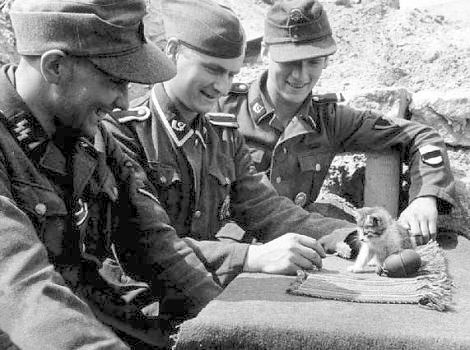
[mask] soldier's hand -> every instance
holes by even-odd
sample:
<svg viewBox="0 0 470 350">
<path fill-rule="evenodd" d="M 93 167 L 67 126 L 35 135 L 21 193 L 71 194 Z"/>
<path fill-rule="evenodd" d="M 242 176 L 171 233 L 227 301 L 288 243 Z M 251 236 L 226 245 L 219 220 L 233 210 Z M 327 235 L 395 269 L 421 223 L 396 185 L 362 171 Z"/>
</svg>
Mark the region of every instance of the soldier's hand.
<svg viewBox="0 0 470 350">
<path fill-rule="evenodd" d="M 259 272 L 290 275 L 295 274 L 298 269 L 311 269 L 315 267 L 321 268 L 322 264 L 322 259 L 326 256 L 324 251 L 320 244 L 314 239 L 310 237 L 293 233 L 288 233 L 280 237 L 262 245 L 251 245 L 246 258 L 244 267 L 244 271 L 249 272 Z"/>
<path fill-rule="evenodd" d="M 417 245 L 425 244 L 430 240 L 436 238 L 437 230 L 437 218 L 438 214 L 436 197 L 432 196 L 422 196 L 424 197 L 419 197 L 413 200 L 409 205 L 401 214 L 398 221 L 406 228 L 409 230 L 412 237 L 415 241 Z"/>
</svg>

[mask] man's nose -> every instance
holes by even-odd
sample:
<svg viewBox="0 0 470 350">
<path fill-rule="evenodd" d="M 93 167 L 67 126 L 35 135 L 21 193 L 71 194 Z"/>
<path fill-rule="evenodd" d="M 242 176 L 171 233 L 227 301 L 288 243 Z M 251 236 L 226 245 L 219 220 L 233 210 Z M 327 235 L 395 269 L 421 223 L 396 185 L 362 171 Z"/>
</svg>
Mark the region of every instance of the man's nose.
<svg viewBox="0 0 470 350">
<path fill-rule="evenodd" d="M 233 78 L 231 75 L 227 74 L 220 74 L 217 79 L 214 85 L 214 87 L 220 95 L 227 95 L 230 90 L 232 84 Z"/>
<path fill-rule="evenodd" d="M 307 62 L 303 61 L 297 61 L 292 71 L 292 75 L 295 79 L 299 80 L 304 81 L 308 78 L 308 71 Z"/>
</svg>

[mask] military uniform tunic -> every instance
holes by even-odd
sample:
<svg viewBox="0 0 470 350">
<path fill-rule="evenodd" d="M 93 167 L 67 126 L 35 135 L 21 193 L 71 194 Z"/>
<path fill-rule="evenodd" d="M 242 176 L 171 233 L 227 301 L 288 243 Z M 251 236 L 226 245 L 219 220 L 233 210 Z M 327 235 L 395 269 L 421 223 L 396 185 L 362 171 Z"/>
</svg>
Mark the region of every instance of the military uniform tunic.
<svg viewBox="0 0 470 350">
<path fill-rule="evenodd" d="M 169 216 L 171 223 L 180 237 L 184 238 L 223 286 L 242 271 L 248 247 L 246 236 L 231 235 L 231 240 L 218 240 L 217 234 L 226 223 L 234 221 L 247 232 L 261 242 L 269 241 L 288 232 L 296 232 L 318 238 L 337 229 L 346 228 L 353 232 L 351 225 L 343 221 L 325 218 L 318 214 L 311 214 L 294 205 L 286 198 L 278 196 L 264 174 L 257 173 L 233 115 L 221 114 L 190 116 L 184 114 L 167 96 L 162 84 L 154 86 L 151 95 L 140 100 L 130 110 L 115 115 L 118 121 L 108 118 L 105 124 L 122 143 L 129 154 L 145 168 L 149 178 L 157 188 L 159 199 Z"/>
<path fill-rule="evenodd" d="M 399 151 L 404 162 L 409 165 L 411 182 L 409 192 L 409 201 L 421 196 L 437 196 L 440 209 L 447 208 L 454 203 L 453 196 L 454 188 L 453 179 L 443 141 L 436 131 L 429 127 L 401 119 L 390 120 L 369 111 L 359 111 L 331 101 L 325 96 L 309 96 L 297 111 L 288 125 L 284 127 L 279 120 L 269 98 L 265 93 L 267 71 L 250 85 L 239 83 L 233 85 L 232 92 L 220 101 L 218 111 L 236 114 L 240 126 L 239 130 L 244 136 L 249 147 L 257 170 L 266 172 L 277 191 L 303 207 L 307 206 L 316 200 L 335 154 L 343 152 L 362 152 L 395 149 Z"/>
<path fill-rule="evenodd" d="M 0 74 L 0 212 L 0 327 L 21 349 L 67 349 L 74 345 L 95 349 L 123 349 L 127 347 L 95 319 L 89 308 L 82 300 L 86 300 L 98 317 L 115 326 L 125 325 L 130 329 L 141 329 L 157 345 L 164 345 L 165 339 L 154 338 L 159 332 L 156 312 L 147 314 L 142 311 L 149 301 L 158 301 L 167 286 L 181 291 L 187 298 L 194 314 L 221 290 L 189 246 L 175 234 L 155 195 L 155 189 L 122 151 L 110 134 L 101 127 L 94 142 L 71 134 L 64 135 L 60 129 L 53 140 L 49 137 L 14 89 L 14 66 L 5 66 Z M 72 291 L 83 298 L 77 298 Z"/>
</svg>

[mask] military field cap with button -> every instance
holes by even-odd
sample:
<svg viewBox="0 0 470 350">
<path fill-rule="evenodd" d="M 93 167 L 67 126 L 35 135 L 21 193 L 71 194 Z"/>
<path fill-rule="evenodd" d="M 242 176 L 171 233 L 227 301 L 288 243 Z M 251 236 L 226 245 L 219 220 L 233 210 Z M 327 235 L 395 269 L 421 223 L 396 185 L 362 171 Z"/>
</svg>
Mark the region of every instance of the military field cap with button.
<svg viewBox="0 0 470 350">
<path fill-rule="evenodd" d="M 316 0 L 277 0 L 267 13 L 265 20 L 265 27 L 264 42 L 268 45 L 270 56 L 275 62 L 286 62 L 330 55 L 336 52 L 336 43 L 332 36 L 332 31 L 325 11 L 320 3 Z"/>
<path fill-rule="evenodd" d="M 185 45 L 195 50 L 207 55 L 220 58 L 236 58 L 244 54 L 245 42 L 244 32 L 239 20 L 233 11 L 227 7 L 210 0 L 163 0 L 162 7 L 164 18 L 165 34 L 167 39 L 174 37 L 179 40 Z"/>
<path fill-rule="evenodd" d="M 159 48 L 145 39 L 142 20 L 146 10 L 146 4 L 143 0 L 16 0 L 11 8 L 10 15 L 16 39 L 18 53 L 22 55 L 40 55 L 49 50 L 58 49 L 71 55 L 87 57 L 91 61 L 100 69 L 117 78 L 132 82 L 149 84 L 167 80 L 175 75 L 175 67 Z"/>
</svg>

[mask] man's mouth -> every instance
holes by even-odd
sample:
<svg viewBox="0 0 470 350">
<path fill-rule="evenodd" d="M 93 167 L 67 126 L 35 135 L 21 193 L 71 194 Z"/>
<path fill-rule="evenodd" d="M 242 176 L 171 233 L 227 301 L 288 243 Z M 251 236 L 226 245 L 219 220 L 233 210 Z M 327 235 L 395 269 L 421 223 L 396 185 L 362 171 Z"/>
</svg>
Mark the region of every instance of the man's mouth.
<svg viewBox="0 0 470 350">
<path fill-rule="evenodd" d="M 295 89 L 301 89 L 309 85 L 309 83 L 297 82 L 292 82 L 286 81 L 287 85 Z"/>
<path fill-rule="evenodd" d="M 217 94 L 212 94 L 202 90 L 200 91 L 202 95 L 206 98 L 210 100 L 216 100 L 219 96 L 219 94 L 215 93 Z"/>
</svg>

